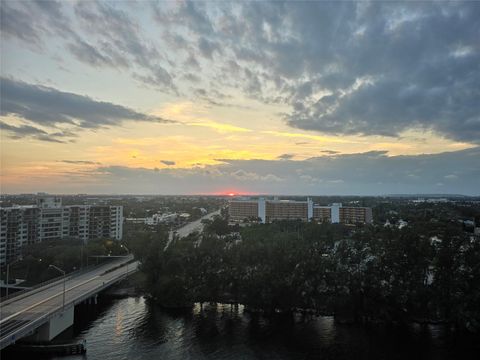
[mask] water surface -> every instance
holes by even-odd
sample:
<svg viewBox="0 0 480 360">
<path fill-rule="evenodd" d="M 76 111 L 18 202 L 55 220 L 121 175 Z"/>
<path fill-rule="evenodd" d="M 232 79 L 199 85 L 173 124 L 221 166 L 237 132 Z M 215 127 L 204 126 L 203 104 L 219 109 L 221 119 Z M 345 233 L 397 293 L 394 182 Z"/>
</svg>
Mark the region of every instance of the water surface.
<svg viewBox="0 0 480 360">
<path fill-rule="evenodd" d="M 81 308 L 76 314 L 78 320 L 68 336 L 73 336 L 77 340 L 87 339 L 87 353 L 85 357 L 91 360 L 152 359 L 218 359 L 227 360 L 246 359 L 379 359 L 476 359 L 480 351 L 480 337 L 454 334 L 443 326 L 413 326 L 406 328 L 341 325 L 335 322 L 332 317 L 294 318 L 281 318 L 270 320 L 246 313 L 241 305 L 237 308 L 227 305 L 205 305 L 202 310 L 199 305 L 186 312 L 174 312 L 166 311 L 140 296 L 117 300 L 106 300 L 100 305 Z M 80 356 L 61 357 L 68 360 L 84 358 Z"/>
</svg>

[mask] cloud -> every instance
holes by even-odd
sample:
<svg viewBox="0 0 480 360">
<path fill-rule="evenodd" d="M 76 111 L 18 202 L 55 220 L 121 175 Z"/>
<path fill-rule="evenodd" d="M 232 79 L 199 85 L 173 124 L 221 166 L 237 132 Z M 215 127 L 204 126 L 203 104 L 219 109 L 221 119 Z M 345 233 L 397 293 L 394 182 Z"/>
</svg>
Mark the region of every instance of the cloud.
<svg viewBox="0 0 480 360">
<path fill-rule="evenodd" d="M 151 59 L 161 56 L 154 46 L 149 45 L 147 40 L 142 37 L 137 23 L 129 16 L 127 12 L 122 10 L 117 7 L 111 6 L 104 2 L 97 2 L 86 3 L 80 2 L 74 5 L 74 10 L 76 17 L 79 21 L 82 28 L 88 32 L 97 33 L 99 41 L 103 41 L 113 44 L 114 48 L 103 48 L 107 52 L 112 50 L 127 56 L 140 65 L 146 68 L 150 68 L 155 62 Z"/>
<path fill-rule="evenodd" d="M 0 129 L 9 133 L 9 137 L 13 139 L 20 139 L 26 137 L 34 138 L 34 139 L 48 142 L 65 143 L 65 139 L 61 139 L 66 137 L 71 138 L 75 135 L 67 131 L 60 131 L 49 133 L 39 128 L 33 126 L 27 125 L 21 125 L 17 126 L 8 124 L 0 120 Z"/>
<path fill-rule="evenodd" d="M 322 182 L 322 179 L 316 178 L 310 175 L 299 175 L 299 178 L 305 183 L 309 185 L 313 185 L 317 183 Z"/>
<path fill-rule="evenodd" d="M 165 160 L 161 160 L 159 161 L 165 165 L 170 166 L 172 166 L 176 164 L 176 162 L 175 161 Z"/>
<path fill-rule="evenodd" d="M 21 2 L 6 1 L 1 4 L 0 11 L 2 35 L 13 38 L 17 38 L 28 44 L 34 49 L 41 49 L 44 47 L 46 38 L 54 35 L 66 37 L 75 36 L 68 19 L 63 15 L 63 5 L 61 2 L 52 0 L 48 1 L 40 1 Z"/>
<path fill-rule="evenodd" d="M 289 160 L 293 158 L 296 155 L 294 154 L 289 154 L 285 153 L 287 154 L 282 154 L 277 157 L 277 159 L 285 160 Z"/>
<path fill-rule="evenodd" d="M 330 155 L 334 155 L 339 153 L 338 151 L 330 150 L 323 150 L 319 152 Z"/>
<path fill-rule="evenodd" d="M 196 88 L 192 87 L 193 95 L 196 98 L 202 100 L 208 105 L 219 107 L 223 107 L 243 109 L 252 109 L 252 107 L 246 105 L 233 103 L 224 101 L 222 100 L 224 99 L 232 97 L 219 91 L 214 88 L 208 89 L 200 88 Z"/>
<path fill-rule="evenodd" d="M 261 180 L 267 182 L 282 182 L 284 179 L 280 177 L 273 174 L 268 174 L 266 175 L 261 177 Z"/>
<path fill-rule="evenodd" d="M 212 59 L 214 52 L 218 52 L 220 54 L 222 53 L 220 45 L 218 44 L 201 37 L 199 41 L 198 46 L 199 49 L 201 54 L 205 57 Z"/>
<path fill-rule="evenodd" d="M 200 2 L 184 1 L 173 4 L 162 2 L 145 7 L 116 2 L 62 3 L 40 1 L 36 2 L 4 2 L 1 11 L 2 36 L 9 40 L 16 39 L 39 51 L 48 52 L 46 44 L 56 44 L 80 62 L 95 68 L 127 69 L 133 78 L 160 91 L 201 100 L 213 106 L 232 106 L 220 100 L 217 94 L 240 93 L 254 101 L 282 106 L 282 119 L 293 128 L 335 135 L 343 134 L 400 136 L 403 132 L 411 129 L 431 131 L 453 140 L 478 144 L 480 140 L 480 48 L 478 44 L 480 6 L 478 2 L 385 2 Z M 200 85 L 206 92 L 200 97 L 196 90 Z"/>
<path fill-rule="evenodd" d="M 171 10 L 158 9 L 157 18 L 165 19 L 168 14 L 177 25 L 183 21 L 195 40 L 202 44 L 196 56 L 204 62 L 212 62 L 213 44 L 219 44 L 223 50 L 224 70 L 216 77 L 226 86 L 241 88 L 246 95 L 264 102 L 285 103 L 292 107 L 283 116 L 288 125 L 299 129 L 335 134 L 385 135 L 396 136 L 409 129 L 432 130 L 450 139 L 476 143 L 480 138 L 480 105 L 479 96 L 480 71 L 477 65 L 480 61 L 480 49 L 478 45 L 478 21 L 480 6 L 474 2 L 447 3 L 349 2 L 336 3 L 320 2 L 250 2 L 235 6 L 231 4 L 186 2 Z M 235 74 L 229 66 L 233 60 L 238 66 Z"/>
<path fill-rule="evenodd" d="M 47 126 L 55 128 L 59 125 L 67 125 L 72 128 L 83 129 L 93 129 L 102 127 L 117 126 L 126 121 L 140 121 L 164 123 L 169 123 L 173 121 L 135 111 L 129 108 L 107 102 L 97 101 L 89 97 L 61 91 L 53 88 L 40 85 L 34 85 L 8 78 L 1 78 L 1 87 L 2 99 L 1 116 L 16 116 L 40 126 Z M 27 127 L 15 128 L 10 124 L 9 130 L 14 132 L 18 135 L 35 135 L 39 139 L 44 131 L 37 128 Z M 62 135 L 58 132 L 57 136 Z"/>
<path fill-rule="evenodd" d="M 450 175 L 445 175 L 444 178 L 448 180 L 457 180 L 458 178 L 458 176 L 454 174 L 448 174 Z"/>
<path fill-rule="evenodd" d="M 74 58 L 83 63 L 95 67 L 108 67 L 116 69 L 130 69 L 132 77 L 146 84 L 151 85 L 164 92 L 177 92 L 171 73 L 165 66 L 169 63 L 153 43 L 143 34 L 142 27 L 132 19 L 128 11 L 114 5 L 98 1 L 92 1 L 87 4 L 80 2 L 74 4 L 54 1 L 31 1 L 27 2 L 6 2 L 1 9 L 1 22 L 2 34 L 9 38 L 19 39 L 35 50 L 43 53 L 55 37 L 60 40 L 65 48 Z"/>
<path fill-rule="evenodd" d="M 231 173 L 230 175 L 234 178 L 238 180 L 245 181 L 250 181 L 259 180 L 259 178 L 260 178 L 258 174 L 253 172 L 247 172 L 241 169 L 240 169 Z"/>
<path fill-rule="evenodd" d="M 173 85 L 172 77 L 168 71 L 160 65 L 157 65 L 149 70 L 151 71 L 145 75 L 137 73 L 133 74 L 134 78 L 144 83 L 155 87 L 159 89 L 165 89 L 165 87 L 170 88 L 176 93 L 178 92 Z"/>
<path fill-rule="evenodd" d="M 169 26 L 181 24 L 188 24 L 189 28 L 196 33 L 203 34 L 210 34 L 213 30 L 213 26 L 204 8 L 200 5 L 191 1 L 178 2 L 176 9 L 167 9 L 167 10 L 159 5 L 153 5 L 155 19 L 159 25 L 165 25 Z"/>
<path fill-rule="evenodd" d="M 84 165 L 101 165 L 101 163 L 93 161 L 81 160 L 60 160 L 57 162 L 68 163 L 66 164 Z"/>
<path fill-rule="evenodd" d="M 225 188 L 236 189 L 240 192 L 263 194 L 331 195 L 335 194 L 378 195 L 405 193 L 444 193 L 474 195 L 479 196 L 478 180 L 480 176 L 480 146 L 466 150 L 427 155 L 405 156 L 389 156 L 382 152 L 373 152 L 350 154 L 327 155 L 304 160 L 228 160 L 220 164 L 188 168 L 140 168 L 121 166 L 109 166 L 87 167 L 88 179 L 83 171 L 81 175 L 67 174 L 77 192 L 98 193 L 161 194 L 195 194 L 222 192 Z M 72 191 L 62 174 L 60 180 L 52 179 L 44 189 L 53 192 L 61 181 L 63 192 Z M 10 184 L 4 191 L 13 192 L 31 191 L 35 189 Z"/>
<path fill-rule="evenodd" d="M 160 51 L 158 46 L 148 39 L 139 23 L 130 15 L 128 10 L 124 10 L 114 5 L 98 1 L 89 3 L 77 2 L 74 7 L 74 12 L 82 30 L 91 38 L 95 39 L 97 54 L 93 53 L 88 49 L 76 51 L 76 41 L 70 45 L 70 49 L 78 60 L 95 65 L 96 62 L 114 67 L 126 67 L 131 68 L 133 77 L 143 83 L 152 86 L 161 91 L 177 94 L 178 91 L 173 81 L 173 73 L 166 67 L 172 67 L 173 63 L 169 62 L 167 56 Z M 86 56 L 87 53 L 92 55 Z"/>
<path fill-rule="evenodd" d="M 129 63 L 124 57 L 118 56 L 114 56 L 113 52 L 109 55 L 103 53 L 98 49 L 94 46 L 83 41 L 80 40 L 73 43 L 70 43 L 67 47 L 78 60 L 94 67 L 118 67 L 125 68 L 129 67 Z"/>
<path fill-rule="evenodd" d="M 19 10 L 11 7 L 9 2 L 5 2 L 0 9 L 1 19 L 1 26 L 2 32 L 4 36 L 11 37 L 15 37 L 20 39 L 28 43 L 33 44 L 38 44 L 40 41 L 40 37 L 34 23 L 29 21 L 29 17 L 23 16 L 24 14 Z"/>
</svg>

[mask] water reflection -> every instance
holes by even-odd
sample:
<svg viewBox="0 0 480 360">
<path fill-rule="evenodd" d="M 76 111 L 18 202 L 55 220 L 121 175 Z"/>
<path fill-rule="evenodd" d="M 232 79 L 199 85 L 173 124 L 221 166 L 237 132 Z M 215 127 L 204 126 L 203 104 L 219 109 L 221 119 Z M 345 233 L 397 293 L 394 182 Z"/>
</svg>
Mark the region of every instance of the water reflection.
<svg viewBox="0 0 480 360">
<path fill-rule="evenodd" d="M 117 308 L 115 326 L 115 333 L 117 338 L 118 338 L 122 335 L 123 329 L 123 312 L 122 308 Z"/>
<path fill-rule="evenodd" d="M 246 312 L 242 306 L 235 307 L 228 304 L 196 304 L 192 309 L 181 311 L 167 311 L 140 297 L 108 301 L 97 307 L 77 311 L 76 317 L 85 321 L 78 321 L 74 331 L 77 340 L 86 339 L 88 348 L 87 356 L 88 360 L 153 359 L 219 359 L 226 360 L 247 359 L 410 359 L 475 359 L 480 350 L 478 336 L 458 336 L 449 332 L 445 327 L 438 325 L 416 325 L 406 328 L 387 326 L 356 326 L 336 324 L 333 317 L 277 317 L 270 319 Z"/>
</svg>

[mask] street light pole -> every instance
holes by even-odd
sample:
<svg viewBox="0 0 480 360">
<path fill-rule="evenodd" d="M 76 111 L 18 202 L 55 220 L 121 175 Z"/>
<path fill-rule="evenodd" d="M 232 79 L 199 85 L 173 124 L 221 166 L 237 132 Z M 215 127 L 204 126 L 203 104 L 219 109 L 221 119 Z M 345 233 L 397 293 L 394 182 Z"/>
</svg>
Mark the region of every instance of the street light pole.
<svg viewBox="0 0 480 360">
<path fill-rule="evenodd" d="M 62 273 L 63 275 L 63 301 L 62 310 L 64 310 L 65 306 L 65 301 L 66 283 L 66 272 L 58 267 L 50 264 L 49 267 L 49 268 L 53 268 Z"/>
</svg>

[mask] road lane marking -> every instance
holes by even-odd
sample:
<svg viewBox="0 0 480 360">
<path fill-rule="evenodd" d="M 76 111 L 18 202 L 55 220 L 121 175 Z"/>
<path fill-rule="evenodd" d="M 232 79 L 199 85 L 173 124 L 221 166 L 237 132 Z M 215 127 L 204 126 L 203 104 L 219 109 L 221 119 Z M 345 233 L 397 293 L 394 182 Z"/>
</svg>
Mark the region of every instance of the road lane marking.
<svg viewBox="0 0 480 360">
<path fill-rule="evenodd" d="M 29 327 L 33 323 L 37 322 L 41 320 L 50 314 L 54 314 L 57 310 L 53 310 L 53 313 L 51 310 L 43 313 L 39 313 L 40 317 L 29 319 L 26 324 L 21 324 L 19 328 L 13 329 L 8 332 L 8 334 L 4 334 L 4 336 L 0 338 L 0 345 L 5 343 L 12 335 L 12 333 L 15 334 Z M 118 268 L 113 271 L 114 272 L 102 273 L 101 275 L 97 275 L 70 288 L 65 290 L 65 292 L 72 290 L 96 279 L 101 278 L 105 275 L 107 283 L 115 279 L 119 275 L 113 276 L 108 276 L 113 274 L 116 272 L 121 270 L 120 275 L 122 275 L 123 269 Z M 11 318 L 42 304 L 52 299 L 53 298 L 63 294 L 63 290 L 61 292 L 30 306 L 29 307 L 9 316 L 1 321 L 0 320 L 0 325 Z M 135 269 L 138 268 L 138 261 L 134 267 Z M 133 269 L 127 273 L 127 274 L 133 271 Z M 1 348 L 3 349 L 3 345 Z M 102 283 L 105 284 L 105 282 Z M 75 299 L 72 300 L 75 301 Z"/>
<path fill-rule="evenodd" d="M 52 299 L 53 298 L 63 294 L 63 289 L 61 292 L 51 296 L 41 301 L 31 305 L 28 307 L 11 315 L 10 315 L 4 319 L 1 319 L 0 324 L 0 325 L 6 321 L 18 315 L 42 304 Z M 87 280 L 70 288 L 65 290 L 65 293 L 76 288 L 96 279 L 109 274 L 113 274 L 110 272 L 108 273 L 94 276 L 94 277 Z M 117 269 L 113 271 L 120 270 L 118 269 Z"/>
<path fill-rule="evenodd" d="M 28 307 L 9 316 L 4 319 L 1 320 L 0 323 L 1 324 L 10 319 L 18 315 L 42 304 L 58 296 L 63 294 L 63 289 L 61 292 L 51 296 L 41 301 L 31 305 Z M 65 290 L 65 293 L 73 289 L 83 285 L 95 279 L 100 277 L 102 275 L 96 275 L 96 276 L 85 281 L 70 288 Z"/>
</svg>

